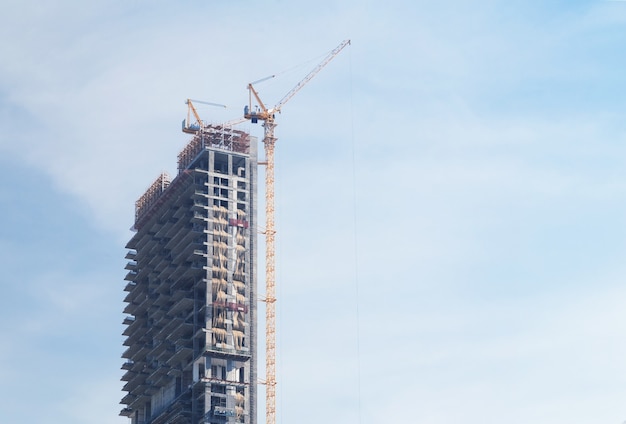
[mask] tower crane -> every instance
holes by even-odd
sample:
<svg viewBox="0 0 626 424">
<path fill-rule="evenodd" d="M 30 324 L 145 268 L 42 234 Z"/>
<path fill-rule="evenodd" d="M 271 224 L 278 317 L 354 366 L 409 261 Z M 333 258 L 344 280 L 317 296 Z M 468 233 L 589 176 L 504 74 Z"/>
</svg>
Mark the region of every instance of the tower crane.
<svg viewBox="0 0 626 424">
<path fill-rule="evenodd" d="M 215 103 L 208 102 L 197 100 L 187 99 L 184 103 L 188 105 L 188 114 L 186 120 L 183 120 L 182 125 L 182 131 L 186 133 L 194 134 L 204 128 L 204 123 L 200 117 L 193 103 L 194 102 L 214 106 L 226 108 L 226 105 Z M 196 120 L 196 123 L 191 123 L 190 119 L 192 112 Z"/>
<path fill-rule="evenodd" d="M 349 44 L 351 40 L 345 40 L 333 50 L 304 78 L 273 107 L 269 109 L 263 103 L 253 85 L 275 76 L 271 76 L 248 84 L 249 96 L 249 105 L 244 108 L 244 117 L 254 123 L 263 120 L 264 134 L 263 140 L 266 160 L 265 186 L 266 190 L 265 196 L 266 206 L 266 227 L 265 231 L 266 241 L 266 370 L 266 424 L 275 424 L 276 413 L 275 400 L 275 388 L 276 384 L 275 373 L 275 304 L 276 300 L 275 293 L 275 249 L 274 204 L 274 147 L 277 139 L 274 135 L 275 125 L 275 114 L 280 112 L 283 106 Z M 252 97 L 257 101 L 253 110 Z"/>
</svg>

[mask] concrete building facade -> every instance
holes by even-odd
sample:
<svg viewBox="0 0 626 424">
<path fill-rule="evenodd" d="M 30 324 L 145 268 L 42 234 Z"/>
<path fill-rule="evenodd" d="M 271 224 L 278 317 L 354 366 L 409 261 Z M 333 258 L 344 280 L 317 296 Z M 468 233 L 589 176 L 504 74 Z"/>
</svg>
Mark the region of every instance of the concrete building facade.
<svg viewBox="0 0 626 424">
<path fill-rule="evenodd" d="M 130 417 L 131 424 L 236 424 L 256 424 L 256 358 L 257 235 L 256 213 L 257 155 L 256 140 L 244 132 L 218 126 L 209 126 L 197 132 L 178 158 L 178 175 L 172 180 L 163 173 L 136 203 L 134 235 L 128 243 L 125 309 L 125 340 L 123 390 L 127 392 L 120 403 L 125 405 L 120 414 Z"/>
</svg>

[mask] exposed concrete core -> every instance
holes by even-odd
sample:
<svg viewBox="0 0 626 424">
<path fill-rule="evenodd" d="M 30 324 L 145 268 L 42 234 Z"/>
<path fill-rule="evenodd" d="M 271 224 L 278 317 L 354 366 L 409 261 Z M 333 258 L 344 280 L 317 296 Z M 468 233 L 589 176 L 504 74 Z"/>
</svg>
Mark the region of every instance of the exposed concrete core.
<svg viewBox="0 0 626 424">
<path fill-rule="evenodd" d="M 256 140 L 246 133 L 222 127 L 208 126 L 196 135 L 179 155 L 179 175 L 172 180 L 163 173 L 136 203 L 135 224 L 136 233 L 128 243 L 126 299 L 125 339 L 123 390 L 129 393 L 119 402 L 127 406 L 119 414 L 131 417 L 131 424 L 158 424 L 189 423 L 220 424 L 233 423 L 256 424 L 256 413 L 257 279 L 256 260 L 257 240 L 256 209 L 257 157 Z"/>
</svg>

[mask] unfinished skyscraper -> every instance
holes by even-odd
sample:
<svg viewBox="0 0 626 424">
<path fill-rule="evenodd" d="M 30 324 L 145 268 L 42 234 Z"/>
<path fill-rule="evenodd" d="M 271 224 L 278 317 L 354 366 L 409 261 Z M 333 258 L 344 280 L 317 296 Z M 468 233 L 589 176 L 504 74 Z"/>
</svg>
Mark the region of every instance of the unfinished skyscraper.
<svg viewBox="0 0 626 424">
<path fill-rule="evenodd" d="M 207 126 L 199 130 L 178 157 L 178 175 L 172 181 L 163 173 L 136 203 L 134 228 L 137 232 L 128 243 L 126 287 L 125 340 L 123 390 L 127 392 L 120 403 L 126 406 L 120 414 L 130 417 L 132 424 L 210 423 L 215 424 L 239 423 L 256 424 L 256 256 L 257 252 L 256 203 L 257 141 L 244 132 L 220 126 Z"/>
</svg>

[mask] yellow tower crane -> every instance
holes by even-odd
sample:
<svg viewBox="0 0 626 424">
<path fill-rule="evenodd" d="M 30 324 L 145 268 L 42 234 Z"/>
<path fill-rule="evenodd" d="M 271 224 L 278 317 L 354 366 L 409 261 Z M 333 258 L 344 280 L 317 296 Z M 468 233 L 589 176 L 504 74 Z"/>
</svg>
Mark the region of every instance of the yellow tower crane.
<svg viewBox="0 0 626 424">
<path fill-rule="evenodd" d="M 333 50 L 304 78 L 272 108 L 268 109 L 263 103 L 253 85 L 273 76 L 248 84 L 249 96 L 249 105 L 244 108 L 244 117 L 254 123 L 263 120 L 264 134 L 263 140 L 266 160 L 265 188 L 266 212 L 266 227 L 265 231 L 266 241 L 266 371 L 266 424 L 275 424 L 276 413 L 275 390 L 276 383 L 275 368 L 276 359 L 275 352 L 275 247 L 274 206 L 274 147 L 277 139 L 274 135 L 275 125 L 275 114 L 280 112 L 282 107 L 306 84 L 318 73 L 338 54 L 349 44 L 351 40 L 345 40 Z M 253 110 L 252 97 L 257 101 Z"/>
<path fill-rule="evenodd" d="M 182 131 L 186 133 L 194 134 L 204 128 L 205 124 L 203 120 L 200 117 L 193 103 L 194 102 L 214 106 L 226 108 L 226 105 L 215 103 L 208 102 L 197 100 L 188 99 L 184 102 L 188 105 L 188 112 L 186 120 L 183 120 L 182 125 Z M 190 119 L 192 112 L 196 120 L 196 123 L 191 123 Z"/>
</svg>

